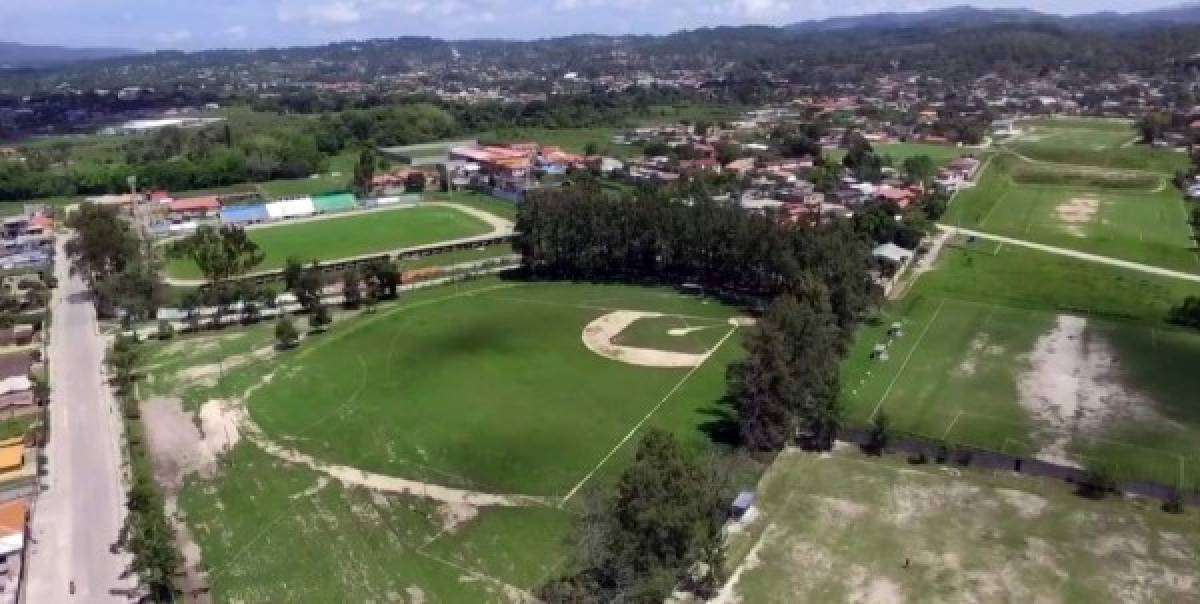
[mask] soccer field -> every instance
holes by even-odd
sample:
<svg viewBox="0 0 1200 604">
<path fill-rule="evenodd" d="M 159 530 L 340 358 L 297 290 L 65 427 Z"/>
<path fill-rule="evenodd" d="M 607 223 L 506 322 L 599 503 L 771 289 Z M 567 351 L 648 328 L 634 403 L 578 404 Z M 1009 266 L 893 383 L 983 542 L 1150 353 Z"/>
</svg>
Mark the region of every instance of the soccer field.
<svg viewBox="0 0 1200 604">
<path fill-rule="evenodd" d="M 773 603 L 812 602 L 1178 602 L 1192 600 L 1200 570 L 1194 551 L 1200 546 L 1194 509 L 1181 516 L 1166 514 L 1150 503 L 1115 498 L 1102 501 L 1083 500 L 1060 486 L 1014 475 L 909 464 L 899 456 L 868 458 L 852 450 L 828 454 L 782 453 L 758 485 L 758 517 L 729 537 L 730 585 L 723 590 L 721 602 Z"/>
<path fill-rule="evenodd" d="M 295 256 L 306 262 L 315 259 L 324 261 L 390 251 L 397 249 L 486 234 L 490 231 L 490 226 L 475 217 L 451 208 L 435 206 L 421 206 L 377 212 L 344 214 L 320 220 L 312 220 L 290 224 L 286 223 L 248 230 L 250 237 L 264 251 L 264 260 L 255 270 L 281 269 L 289 256 Z M 167 272 L 170 277 L 181 279 L 195 279 L 203 277 L 197 266 L 190 259 L 181 258 L 168 261 Z"/>
<path fill-rule="evenodd" d="M 1126 172 L 1107 172 L 1089 167 L 1071 168 L 1030 164 L 1012 156 L 999 156 L 990 161 L 977 186 L 956 196 L 942 222 L 1030 241 L 1190 272 L 1200 272 L 1200 265 L 1188 220 L 1188 212 L 1181 194 L 1163 178 Z"/>
<path fill-rule="evenodd" d="M 966 248 L 948 247 L 938 269 L 921 277 L 910 294 L 886 307 L 876 323 L 862 329 L 843 367 L 843 397 L 851 423 L 866 424 L 879 412 L 886 413 L 897 429 L 930 438 L 1077 465 L 1102 462 L 1125 479 L 1145 479 L 1188 487 L 1200 484 L 1200 408 L 1189 393 L 1200 386 L 1200 378 L 1182 366 L 1200 352 L 1200 335 L 1161 323 L 1166 304 L 1194 287 L 1162 279 L 1144 279 L 1117 269 L 1091 267 L 1024 250 L 1001 250 L 987 241 Z M 871 354 L 878 345 L 886 345 L 887 359 L 877 359 Z M 903 327 L 896 337 L 887 333 L 895 322 Z M 1091 283 L 1092 290 L 1078 287 L 1079 282 Z"/>
</svg>

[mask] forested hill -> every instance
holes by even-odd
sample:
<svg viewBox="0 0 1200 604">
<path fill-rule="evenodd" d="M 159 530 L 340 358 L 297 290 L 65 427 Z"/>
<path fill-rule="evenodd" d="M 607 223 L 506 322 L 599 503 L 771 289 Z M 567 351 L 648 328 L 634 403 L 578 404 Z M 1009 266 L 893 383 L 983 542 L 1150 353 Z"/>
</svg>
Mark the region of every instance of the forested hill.
<svg viewBox="0 0 1200 604">
<path fill-rule="evenodd" d="M 46 68 L 73 62 L 127 56 L 138 54 L 135 50 L 112 48 L 72 48 L 57 46 L 31 45 L 7 42 L 0 42 L 0 68 Z"/>
<path fill-rule="evenodd" d="M 254 50 L 219 50 L 188 53 L 170 51 L 64 65 L 29 73 L 0 72 L 0 90 L 13 94 L 52 89 L 63 82 L 79 88 L 136 86 L 188 88 L 203 78 L 208 87 L 254 85 L 266 82 L 326 82 L 371 81 L 413 73 L 433 74 L 440 84 L 478 85 L 471 74 L 502 73 L 554 79 L 569 71 L 586 76 L 696 70 L 725 77 L 781 77 L 795 81 L 839 81 L 897 69 L 927 70 L 949 79 L 964 79 L 995 71 L 1056 69 L 1069 62 L 1074 68 L 1103 75 L 1122 71 L 1161 72 L 1200 57 L 1200 6 L 1185 7 L 1125 15 L 1104 13 L 1067 18 L 1017 10 L 989 11 L 964 7 L 912 14 L 886 14 L 776 27 L 756 26 L 704 28 L 660 36 L 573 36 L 530 41 L 477 40 L 451 41 L 419 37 L 340 42 L 321 46 Z"/>
</svg>

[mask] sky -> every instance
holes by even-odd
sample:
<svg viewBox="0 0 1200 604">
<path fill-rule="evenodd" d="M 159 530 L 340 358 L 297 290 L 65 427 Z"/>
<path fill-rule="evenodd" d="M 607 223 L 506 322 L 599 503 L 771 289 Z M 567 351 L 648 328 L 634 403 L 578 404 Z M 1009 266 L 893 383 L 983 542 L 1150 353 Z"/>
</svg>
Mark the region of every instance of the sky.
<svg viewBox="0 0 1200 604">
<path fill-rule="evenodd" d="M 780 25 L 806 20 L 889 11 L 909 12 L 962 4 L 961 0 L 311 0 L 0 0 L 0 41 L 71 46 L 100 46 L 147 49 L 253 48 L 317 44 L 344 40 L 419 35 L 450 39 L 483 38 L 530 39 L 584 33 L 615 34 L 660 34 L 706 26 L 755 24 Z M 1051 1 L 981 0 L 972 4 L 982 7 L 1027 8 L 1066 15 L 1107 10 L 1126 12 L 1176 5 L 1178 0 L 1059 0 Z"/>
</svg>

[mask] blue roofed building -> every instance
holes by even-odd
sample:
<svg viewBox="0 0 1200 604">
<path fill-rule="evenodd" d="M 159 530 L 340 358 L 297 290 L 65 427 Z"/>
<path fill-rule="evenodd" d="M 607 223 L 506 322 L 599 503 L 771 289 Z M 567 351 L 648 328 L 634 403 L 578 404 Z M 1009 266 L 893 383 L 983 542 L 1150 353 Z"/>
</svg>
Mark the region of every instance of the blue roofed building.
<svg viewBox="0 0 1200 604">
<path fill-rule="evenodd" d="M 244 225 L 260 223 L 271 220 L 264 205 L 246 205 L 244 206 L 232 206 L 221 209 L 219 213 L 221 224 Z"/>
</svg>

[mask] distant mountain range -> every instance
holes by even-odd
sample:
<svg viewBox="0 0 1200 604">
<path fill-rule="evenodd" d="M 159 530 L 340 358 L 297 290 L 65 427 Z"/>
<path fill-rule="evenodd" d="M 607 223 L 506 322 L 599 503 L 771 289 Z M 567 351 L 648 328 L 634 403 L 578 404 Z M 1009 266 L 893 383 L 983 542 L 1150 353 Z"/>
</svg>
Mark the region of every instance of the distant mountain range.
<svg viewBox="0 0 1200 604">
<path fill-rule="evenodd" d="M 780 27 L 721 27 L 679 32 L 668 36 L 574 36 L 551 38 L 514 45 L 529 44 L 539 47 L 576 48 L 619 43 L 652 46 L 697 36 L 708 36 L 718 32 L 724 37 L 738 39 L 749 36 L 742 44 L 794 42 L 794 36 L 824 36 L 837 38 L 858 32 L 873 33 L 914 31 L 917 35 L 942 33 L 993 27 L 1050 27 L 1069 32 L 1100 32 L 1114 34 L 1151 31 L 1170 26 L 1200 25 L 1200 3 L 1190 3 L 1168 8 L 1129 13 L 1103 12 L 1072 16 L 1055 15 L 1028 9 L 983 9 L 965 5 L 920 12 L 902 13 L 883 13 L 806 21 Z M 128 57 L 169 57 L 177 61 L 180 57 L 239 54 L 265 56 L 284 52 L 308 51 L 319 53 L 344 46 L 375 48 L 385 47 L 416 54 L 446 50 L 451 46 L 505 47 L 515 44 L 494 40 L 471 40 L 451 42 L 429 38 L 410 37 L 287 49 L 269 49 L 254 51 L 210 51 L 198 53 L 180 53 L 172 51 L 153 53 L 121 48 L 76 48 L 0 42 L 0 70 L 53 68 L 77 62 Z"/>
<path fill-rule="evenodd" d="M 4 42 L 0 42 L 0 68 L 46 68 L 73 62 L 129 56 L 139 54 L 137 50 L 113 48 L 73 48 L 58 46 L 32 45 Z"/>
<path fill-rule="evenodd" d="M 1190 3 L 1173 7 L 1132 13 L 1101 12 L 1072 16 L 1055 15 L 1028 9 L 983 9 L 965 5 L 913 13 L 884 13 L 799 22 L 784 28 L 799 33 L 825 33 L 859 31 L 881 31 L 901 29 L 936 29 L 973 28 L 1002 25 L 1053 25 L 1068 29 L 1119 32 L 1178 25 L 1200 24 L 1200 3 Z"/>
</svg>

